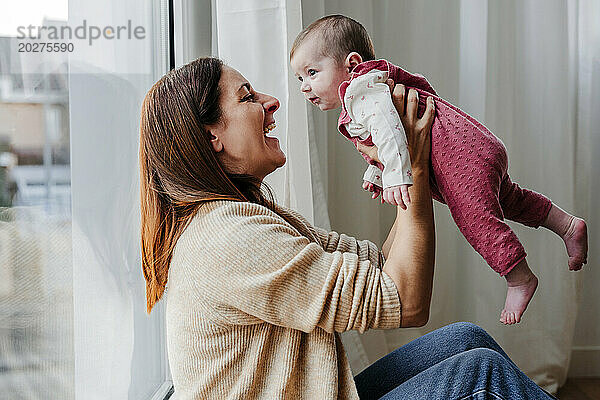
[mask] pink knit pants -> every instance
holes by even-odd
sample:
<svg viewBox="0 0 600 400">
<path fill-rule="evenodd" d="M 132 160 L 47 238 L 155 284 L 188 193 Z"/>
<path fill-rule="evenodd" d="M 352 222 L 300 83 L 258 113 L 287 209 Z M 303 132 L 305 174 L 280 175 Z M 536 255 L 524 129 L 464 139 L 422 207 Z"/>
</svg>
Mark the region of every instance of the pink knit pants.
<svg viewBox="0 0 600 400">
<path fill-rule="evenodd" d="M 552 205 L 548 198 L 531 190 L 520 188 L 507 174 L 508 162 L 506 150 L 503 143 L 482 124 L 453 105 L 438 97 L 434 89 L 422 75 L 411 73 L 385 60 L 370 60 L 357 65 L 352 72 L 352 79 L 375 69 L 389 72 L 389 76 L 396 83 L 402 83 L 407 88 L 413 88 L 419 92 L 418 117 L 422 116 L 426 107 L 426 98 L 433 95 L 436 103 L 436 113 L 431 133 L 431 182 L 432 194 L 435 199 L 448 205 L 453 218 L 464 237 L 495 271 L 504 276 L 527 255 L 516 235 L 504 221 L 505 218 L 536 228 L 544 221 Z M 351 119 L 343 106 L 337 125 L 341 133 L 356 144 L 356 139 L 347 133 L 345 126 Z M 339 88 L 340 100 L 343 104 L 345 91 L 350 82 L 342 82 Z M 383 169 L 382 165 L 364 155 L 366 161 Z M 373 145 L 368 137 L 364 144 Z"/>
<path fill-rule="evenodd" d="M 435 199 L 448 205 L 452 216 L 461 232 L 467 240 L 492 268 L 502 276 L 506 274 L 527 255 L 524 248 L 511 228 L 504 222 L 504 218 L 537 228 L 544 221 L 552 205 L 548 198 L 536 192 L 522 188 L 511 180 L 507 173 L 508 161 L 506 150 L 503 143 L 482 124 L 453 105 L 434 95 L 436 106 L 436 115 L 432 128 L 431 136 L 432 194 Z M 425 109 L 426 99 L 431 94 L 416 88 L 419 93 L 419 103 L 418 116 L 421 117 Z"/>
</svg>

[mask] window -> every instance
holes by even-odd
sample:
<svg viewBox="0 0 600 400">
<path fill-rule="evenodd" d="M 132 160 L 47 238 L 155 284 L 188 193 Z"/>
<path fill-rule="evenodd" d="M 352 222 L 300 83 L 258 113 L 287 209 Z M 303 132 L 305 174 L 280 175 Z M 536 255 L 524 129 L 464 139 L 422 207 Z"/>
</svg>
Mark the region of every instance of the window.
<svg viewBox="0 0 600 400">
<path fill-rule="evenodd" d="M 166 355 L 163 305 L 157 306 L 149 317 L 145 311 L 145 287 L 140 265 L 139 246 L 139 180 L 137 161 L 140 104 L 147 90 L 167 69 L 167 2 L 158 0 L 122 2 L 115 0 L 101 2 L 57 0 L 41 2 L 29 1 L 11 3 L 0 18 L 0 208 L 0 321 L 0 392 L 12 398 L 35 399 L 87 399 L 94 398 L 163 399 L 171 387 Z M 41 43 L 72 44 L 73 50 L 32 52 L 32 47 Z M 81 26 L 86 38 L 52 36 L 52 32 L 67 32 Z M 92 39 L 93 27 L 110 36 L 122 26 L 121 37 Z M 138 30 L 130 36 L 126 28 Z"/>
<path fill-rule="evenodd" d="M 40 52 L 36 65 L 29 64 L 19 49 L 16 26 L 4 22 L 0 27 L 0 206 L 2 210 L 0 214 L 0 391 L 14 398 L 73 398 L 73 309 L 72 280 L 69 100 L 66 56 Z M 67 23 L 67 9 L 66 0 L 51 10 L 29 11 L 32 24 L 49 26 L 60 26 Z M 24 24 L 25 20 L 18 17 L 26 10 L 16 10 L 16 21 Z M 13 7 L 26 8 L 24 4 Z"/>
</svg>

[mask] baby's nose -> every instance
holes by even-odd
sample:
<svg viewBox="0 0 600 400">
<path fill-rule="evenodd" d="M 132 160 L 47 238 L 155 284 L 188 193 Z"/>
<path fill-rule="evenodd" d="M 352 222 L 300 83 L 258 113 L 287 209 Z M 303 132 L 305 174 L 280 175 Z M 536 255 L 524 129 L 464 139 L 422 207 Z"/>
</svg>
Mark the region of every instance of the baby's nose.
<svg viewBox="0 0 600 400">
<path fill-rule="evenodd" d="M 301 85 L 301 90 L 302 92 L 306 92 L 310 91 L 310 87 L 308 83 L 306 82 L 308 81 L 303 81 Z"/>
</svg>

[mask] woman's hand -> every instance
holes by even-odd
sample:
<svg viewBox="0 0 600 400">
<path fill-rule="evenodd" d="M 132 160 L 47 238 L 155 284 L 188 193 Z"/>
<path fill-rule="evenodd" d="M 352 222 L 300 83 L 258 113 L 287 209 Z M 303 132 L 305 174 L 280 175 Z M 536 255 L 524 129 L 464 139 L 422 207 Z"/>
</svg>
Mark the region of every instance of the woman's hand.
<svg viewBox="0 0 600 400">
<path fill-rule="evenodd" d="M 428 168 L 429 164 L 431 144 L 430 138 L 431 128 L 434 120 L 435 110 L 434 100 L 432 96 L 428 96 L 426 109 L 421 118 L 417 118 L 418 100 L 418 92 L 414 89 L 410 89 L 407 97 L 405 94 L 405 87 L 401 84 L 394 85 L 393 80 L 389 79 L 385 82 L 389 85 L 392 93 L 392 100 L 397 111 L 406 133 L 412 168 Z"/>
<path fill-rule="evenodd" d="M 378 157 L 378 149 L 375 145 L 369 146 L 368 146 L 364 144 L 357 140 L 356 145 L 357 150 L 364 154 L 368 156 L 372 159 L 380 163 L 382 163 L 381 162 Z"/>
</svg>

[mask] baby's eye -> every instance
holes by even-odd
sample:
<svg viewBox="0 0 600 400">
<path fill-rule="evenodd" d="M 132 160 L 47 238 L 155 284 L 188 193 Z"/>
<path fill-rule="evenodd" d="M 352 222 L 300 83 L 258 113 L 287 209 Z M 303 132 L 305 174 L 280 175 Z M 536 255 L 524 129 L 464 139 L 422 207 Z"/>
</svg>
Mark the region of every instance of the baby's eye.
<svg viewBox="0 0 600 400">
<path fill-rule="evenodd" d="M 310 69 L 307 71 L 309 76 L 314 76 L 315 73 L 316 75 L 316 71 L 312 69 Z"/>
<path fill-rule="evenodd" d="M 299 76 L 297 77 L 300 82 L 304 82 L 303 81 L 302 77 Z"/>
</svg>

